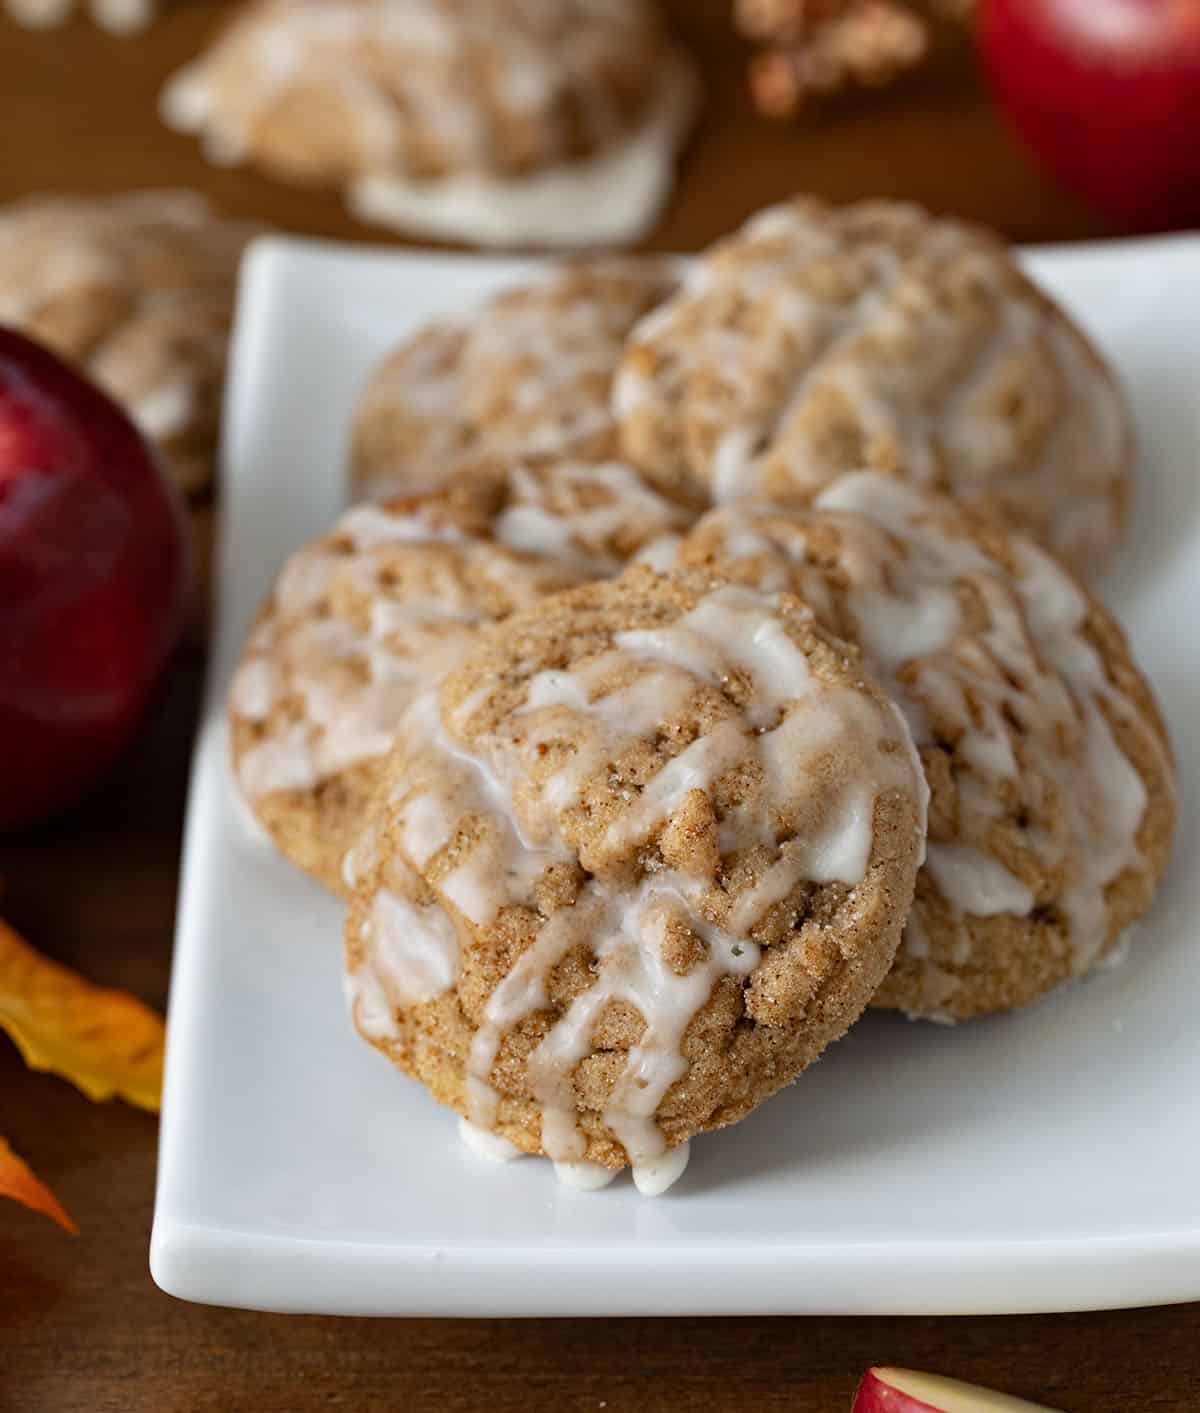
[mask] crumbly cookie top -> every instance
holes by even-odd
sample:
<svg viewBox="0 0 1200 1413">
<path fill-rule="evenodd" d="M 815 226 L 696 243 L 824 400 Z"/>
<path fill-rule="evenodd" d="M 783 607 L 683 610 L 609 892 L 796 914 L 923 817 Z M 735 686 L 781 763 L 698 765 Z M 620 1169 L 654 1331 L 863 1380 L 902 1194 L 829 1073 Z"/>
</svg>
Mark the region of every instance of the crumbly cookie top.
<svg viewBox="0 0 1200 1413">
<path fill-rule="evenodd" d="M 13 325 L 80 365 L 128 410 L 144 432 L 166 448 L 173 468 L 191 490 L 209 473 L 237 267 L 244 245 L 255 232 L 250 224 L 217 218 L 201 197 L 182 191 L 154 191 L 104 198 L 39 196 L 0 208 L 0 321 Z"/>
<path fill-rule="evenodd" d="M 373 495 L 407 485 L 429 485 L 453 475 L 458 469 L 487 459 L 606 458 L 615 454 L 617 437 L 610 406 L 611 385 L 625 337 L 640 317 L 669 294 L 674 284 L 674 264 L 650 257 L 602 257 L 566 263 L 544 278 L 505 291 L 469 315 L 428 325 L 394 351 L 374 373 L 362 397 L 355 419 L 351 473 L 358 487 Z"/>
<path fill-rule="evenodd" d="M 1002 514 L 1073 563 L 1089 569 L 1112 548 L 1120 531 L 1131 452 L 1131 428 L 1119 391 L 1093 350 L 1069 320 L 1023 276 L 999 240 L 977 228 L 930 217 L 915 207 L 875 201 L 834 208 L 804 198 L 766 210 L 699 259 L 677 295 L 647 317 L 631 336 L 613 391 L 625 454 L 663 487 L 722 502 L 754 495 L 780 503 L 807 504 L 838 474 L 868 466 Z"/>
<path fill-rule="evenodd" d="M 1131 877 L 1144 879 L 1143 906 L 1161 869 L 1171 819 L 1172 769 L 1164 728 L 1116 624 L 1054 559 L 1025 538 L 887 476 L 863 472 L 838 480 L 818 497 L 811 512 L 748 505 L 723 508 L 703 519 L 678 550 L 682 565 L 720 565 L 748 583 L 798 592 L 827 626 L 858 644 L 904 711 L 918 745 L 932 792 L 927 862 L 904 944 L 910 958 L 927 957 L 929 930 L 954 936 L 953 961 L 968 962 L 978 919 L 1006 914 L 1047 925 L 1067 941 L 1071 972 L 1084 972 L 1114 936 L 1113 890 Z M 955 978 L 946 975 L 944 1002 L 951 1003 Z"/>
<path fill-rule="evenodd" d="M 504 1092 L 523 1088 L 540 1108 L 540 1149 L 560 1163 L 593 1155 L 579 1122 L 577 1085 L 591 1062 L 605 1124 L 635 1166 L 659 1159 L 668 1145 L 659 1121 L 668 1095 L 685 1105 L 691 1071 L 690 1028 L 711 1004 L 714 1035 L 743 1014 L 746 1029 L 780 1027 L 821 1031 L 819 994 L 834 973 L 890 957 L 889 923 L 899 926 L 919 848 L 924 782 L 903 719 L 863 676 L 845 645 L 824 635 L 800 602 L 695 575 L 664 577 L 637 566 L 615 580 L 560 594 L 488 631 L 466 662 L 412 704 L 397 735 L 384 818 L 355 854 L 359 885 L 347 935 L 357 1020 L 386 1030 L 395 1011 L 427 1002 L 454 986 L 475 1027 L 466 1066 L 466 1108 L 472 1123 L 493 1130 Z M 728 1077 L 728 1114 L 749 1108 L 741 1071 Z M 811 1050 L 764 1086 L 761 1099 L 814 1058 Z M 719 1100 L 711 1098 L 696 1128 L 710 1125 Z"/>
<path fill-rule="evenodd" d="M 394 171 L 425 178 L 457 173 L 520 174 L 593 153 L 620 138 L 642 113 L 652 93 L 663 44 L 654 9 L 644 0 L 257 0 L 236 17 L 205 55 L 174 78 L 164 97 L 164 113 L 174 126 L 202 132 L 214 160 L 233 163 L 254 155 L 306 177 L 338 180 L 369 172 Z"/>
<path fill-rule="evenodd" d="M 473 537 L 474 510 L 449 496 L 359 506 L 345 514 L 331 533 L 296 552 L 282 569 L 272 597 L 252 631 L 229 693 L 233 720 L 253 727 L 254 737 L 235 752 L 235 768 L 242 793 L 252 802 L 279 791 L 310 790 L 342 770 L 388 752 L 396 720 L 418 689 L 461 658 L 477 625 L 530 604 L 546 593 L 578 581 L 565 567 Z"/>
<path fill-rule="evenodd" d="M 504 478 L 503 507 L 497 511 L 492 528 L 496 538 L 511 548 L 541 554 L 577 569 L 581 577 L 602 577 L 616 573 L 644 547 L 685 528 L 694 517 L 659 494 L 628 466 L 619 462 L 584 463 L 571 461 L 515 463 Z"/>
</svg>

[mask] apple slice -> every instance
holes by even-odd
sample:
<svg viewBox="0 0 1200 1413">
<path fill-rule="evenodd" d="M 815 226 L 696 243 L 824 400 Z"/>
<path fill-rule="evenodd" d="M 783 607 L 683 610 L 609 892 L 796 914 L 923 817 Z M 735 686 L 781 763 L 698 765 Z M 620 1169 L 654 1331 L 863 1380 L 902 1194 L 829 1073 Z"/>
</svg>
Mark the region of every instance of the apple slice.
<svg viewBox="0 0 1200 1413">
<path fill-rule="evenodd" d="M 1023 1413 L 1055 1413 L 1044 1406 L 940 1376 L 899 1368 L 875 1367 L 865 1373 L 857 1390 L 851 1413 Z"/>
</svg>

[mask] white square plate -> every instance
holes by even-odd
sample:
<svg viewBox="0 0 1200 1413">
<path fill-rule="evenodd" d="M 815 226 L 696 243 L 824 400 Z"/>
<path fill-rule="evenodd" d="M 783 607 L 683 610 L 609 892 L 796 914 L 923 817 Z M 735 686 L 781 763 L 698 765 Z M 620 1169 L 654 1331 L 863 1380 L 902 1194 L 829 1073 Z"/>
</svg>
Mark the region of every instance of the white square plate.
<svg viewBox="0 0 1200 1413">
<path fill-rule="evenodd" d="M 364 251 L 285 240 L 258 243 L 244 268 L 227 415 L 215 656 L 194 765 L 181 893 L 151 1269 L 161 1288 L 191 1300 L 298 1312 L 477 1315 L 1021 1312 L 1113 1307 L 1200 1298 L 1200 971 L 1198 833 L 1200 685 L 1196 621 L 1200 611 L 1200 355 L 1200 239 L 1176 239 L 1032 251 L 1028 264 L 1100 339 L 1132 391 L 1144 450 L 1132 539 L 1108 588 L 1175 729 L 1182 780 L 1182 823 L 1169 884 L 1125 964 L 1065 989 L 1025 1012 L 948 1029 L 870 1015 L 803 1080 L 735 1128 L 697 1141 L 687 1175 L 661 1200 L 642 1199 L 627 1179 L 591 1195 L 560 1187 L 546 1162 L 491 1166 L 459 1145 L 452 1116 L 355 1038 L 342 1008 L 340 905 L 249 836 L 234 810 L 221 703 L 245 627 L 286 553 L 329 523 L 340 507 L 348 418 L 365 374 L 388 346 L 425 318 L 474 300 L 521 272 L 518 262 Z"/>
</svg>

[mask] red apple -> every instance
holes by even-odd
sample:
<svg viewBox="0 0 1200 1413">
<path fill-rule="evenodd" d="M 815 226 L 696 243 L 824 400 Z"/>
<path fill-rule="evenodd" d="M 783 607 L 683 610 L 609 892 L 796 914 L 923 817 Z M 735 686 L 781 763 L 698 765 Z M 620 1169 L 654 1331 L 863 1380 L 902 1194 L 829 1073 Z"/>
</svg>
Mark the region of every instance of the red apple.
<svg viewBox="0 0 1200 1413">
<path fill-rule="evenodd" d="M 878 1367 L 867 1370 L 857 1389 L 851 1413 L 1054 1413 L 1042 1406 L 950 1379 L 905 1369 Z"/>
<path fill-rule="evenodd" d="M 7 830 L 34 822 L 77 798 L 111 765 L 131 739 L 178 637 L 184 617 L 188 564 L 181 513 L 152 453 L 128 417 L 107 396 L 48 351 L 13 332 L 0 327 L 0 829 Z"/>
<path fill-rule="evenodd" d="M 979 34 L 985 68 L 997 97 L 1019 133 L 1063 183 L 1134 231 L 1200 225 L 1200 0 L 980 0 Z"/>
</svg>

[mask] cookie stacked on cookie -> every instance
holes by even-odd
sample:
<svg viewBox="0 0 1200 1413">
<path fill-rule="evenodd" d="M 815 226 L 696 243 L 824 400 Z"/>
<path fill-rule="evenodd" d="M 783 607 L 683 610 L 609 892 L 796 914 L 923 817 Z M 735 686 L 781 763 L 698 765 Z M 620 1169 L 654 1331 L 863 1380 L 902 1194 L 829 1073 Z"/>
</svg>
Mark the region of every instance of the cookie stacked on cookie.
<svg viewBox="0 0 1200 1413">
<path fill-rule="evenodd" d="M 763 212 L 698 260 L 680 290 L 631 334 L 616 380 L 614 396 L 624 452 L 658 487 L 687 498 L 718 503 L 751 497 L 804 506 L 843 472 L 869 467 L 942 492 L 1028 532 L 1073 565 L 1093 572 L 1119 541 L 1128 498 L 1133 449 L 1129 415 L 1114 379 L 1085 337 L 1017 267 L 998 239 L 976 227 L 933 218 L 910 206 L 872 201 L 837 209 L 801 199 Z"/>
<path fill-rule="evenodd" d="M 480 637 L 471 656 L 414 704 L 401 723 L 371 838 L 365 842 L 346 934 L 353 1013 L 362 1033 L 476 1126 L 566 1166 L 568 1178 L 632 1164 L 638 1184 L 655 1186 L 685 1158 L 678 1150 L 695 1133 L 737 1120 L 795 1076 L 859 1015 L 888 968 L 911 893 L 923 835 L 924 783 L 905 725 L 873 682 L 796 598 L 718 582 L 710 574 L 665 576 L 637 566 L 617 578 L 553 596 Z M 428 969 L 433 936 L 441 969 Z"/>
<path fill-rule="evenodd" d="M 956 1019 L 1026 1004 L 1060 981 L 1083 974 L 1109 953 L 1125 927 L 1147 908 L 1164 870 L 1173 824 L 1173 765 L 1165 728 L 1117 623 L 1052 555 L 1000 522 L 892 478 L 865 471 L 836 480 L 805 511 L 748 502 L 713 511 L 679 544 L 677 563 L 692 569 L 708 565 L 749 585 L 785 586 L 810 604 L 821 624 L 856 644 L 907 718 L 931 790 L 927 852 L 899 956 L 873 1003 L 925 1017 Z"/>
<path fill-rule="evenodd" d="M 287 857 L 347 897 L 346 983 L 354 1024 L 366 1040 L 460 1114 L 465 1137 L 492 1156 L 544 1153 L 567 1182 L 596 1187 L 627 1165 L 644 1191 L 660 1191 L 682 1171 L 692 1136 L 736 1121 L 793 1079 L 871 1005 L 945 1021 L 1021 1006 L 1099 963 L 1152 900 L 1166 863 L 1174 820 L 1173 761 L 1164 725 L 1118 626 L 1066 564 L 1095 566 L 1117 544 L 1128 500 L 1133 438 L 1120 389 L 1084 337 L 987 234 L 882 202 L 835 211 L 801 200 L 764 214 L 683 270 L 656 261 L 596 259 L 561 268 L 418 333 L 389 356 L 365 389 L 352 438 L 352 483 L 375 497 L 290 561 L 251 635 L 230 696 L 235 769 L 243 794 Z"/>
<path fill-rule="evenodd" d="M 521 460 L 563 458 L 610 460 L 619 455 L 619 427 L 611 406 L 613 376 L 632 328 L 676 289 L 676 262 L 648 257 L 610 257 L 570 262 L 541 280 L 505 291 L 480 308 L 427 325 L 384 360 L 367 383 L 356 417 L 350 474 L 356 493 L 373 496 L 435 484 L 464 471 Z"/>
</svg>

